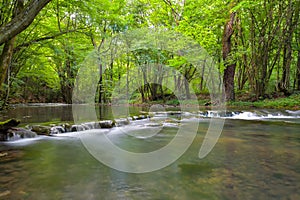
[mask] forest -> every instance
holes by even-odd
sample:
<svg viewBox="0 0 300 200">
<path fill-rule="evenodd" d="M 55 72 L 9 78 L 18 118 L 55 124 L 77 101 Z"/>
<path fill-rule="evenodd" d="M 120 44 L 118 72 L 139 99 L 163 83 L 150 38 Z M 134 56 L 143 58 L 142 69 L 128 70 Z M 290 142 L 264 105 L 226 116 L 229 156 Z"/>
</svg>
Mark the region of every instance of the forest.
<svg viewBox="0 0 300 200">
<path fill-rule="evenodd" d="M 219 81 L 223 83 L 227 102 L 242 98 L 247 101 L 253 101 L 282 96 L 286 97 L 300 93 L 300 37 L 299 18 L 300 0 L 136 0 L 91 0 L 87 1 L 71 0 L 0 0 L 0 107 L 13 103 L 27 103 L 38 102 L 51 103 L 55 102 L 72 104 L 72 96 L 78 71 L 91 52 L 100 52 L 112 42 L 111 38 L 135 30 L 136 38 L 144 34 L 142 30 L 155 28 L 174 31 L 196 42 L 215 62 L 220 74 Z M 131 102 L 145 102 L 159 100 L 172 100 L 174 96 L 174 91 L 162 86 L 165 74 L 161 73 L 160 66 L 167 66 L 177 72 L 173 74 L 171 79 L 176 90 L 186 99 L 191 98 L 189 84 L 199 97 L 209 93 L 205 79 L 205 73 L 200 71 L 182 55 L 166 50 L 142 46 L 122 55 L 112 56 L 109 62 L 104 66 L 99 64 L 101 75 L 97 85 L 96 103 L 111 103 L 113 90 L 120 83 L 121 77 L 126 76 L 131 85 L 138 84 L 142 85 L 131 94 Z M 128 73 L 136 68 L 138 76 L 134 77 L 134 73 Z M 149 77 L 156 80 L 157 84 L 148 82 Z M 114 53 L 111 47 L 110 54 Z"/>
</svg>

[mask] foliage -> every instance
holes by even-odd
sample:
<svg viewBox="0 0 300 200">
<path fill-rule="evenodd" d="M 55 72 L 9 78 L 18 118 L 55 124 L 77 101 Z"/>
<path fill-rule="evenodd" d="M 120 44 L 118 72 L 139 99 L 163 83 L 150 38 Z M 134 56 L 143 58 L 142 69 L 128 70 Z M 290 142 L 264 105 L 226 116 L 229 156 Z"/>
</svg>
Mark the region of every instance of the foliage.
<svg viewBox="0 0 300 200">
<path fill-rule="evenodd" d="M 88 61 L 90 53 L 95 52 L 95 59 L 99 59 L 102 52 L 107 51 L 108 55 L 106 63 L 97 62 L 95 67 L 103 73 L 97 84 L 97 93 L 95 101 L 99 103 L 108 103 L 112 101 L 112 96 L 120 94 L 113 94 L 116 90 L 129 92 L 128 86 L 143 85 L 132 92 L 130 102 L 143 102 L 156 100 L 173 104 L 178 103 L 171 88 L 182 94 L 183 98 L 190 99 L 189 91 L 192 87 L 198 94 L 205 94 L 211 92 L 209 83 L 206 79 L 206 63 L 203 64 L 203 71 L 195 70 L 198 66 L 187 58 L 169 49 L 164 50 L 151 46 L 151 39 L 145 40 L 141 39 L 148 31 L 162 29 L 175 31 L 189 38 L 202 47 L 214 60 L 221 74 L 214 77 L 221 84 L 225 66 L 222 55 L 222 44 L 224 27 L 229 18 L 231 12 L 235 12 L 237 17 L 234 26 L 232 49 L 225 63 L 236 63 L 234 84 L 236 93 L 248 94 L 256 100 L 263 99 L 269 94 L 281 92 L 288 96 L 300 88 L 299 7 L 299 1 L 289 0 L 282 1 L 278 0 L 271 1 L 263 0 L 252 1 L 248 0 L 187 0 L 183 1 L 163 0 L 134 0 L 130 1 L 118 0 L 113 1 L 107 0 L 80 1 L 76 0 L 57 0 L 49 3 L 35 18 L 31 25 L 17 36 L 13 48 L 13 54 L 1 92 L 0 98 L 4 105 L 6 101 L 15 102 L 30 102 L 34 101 L 51 102 L 59 101 L 71 103 L 76 77 L 81 66 L 85 64 L 94 65 Z M 138 29 L 142 30 L 131 37 L 131 40 L 139 40 L 134 48 L 127 52 L 116 55 L 115 49 L 123 47 L 111 38 Z M 255 103 L 244 103 L 238 102 L 232 105 L 268 106 L 272 107 L 293 106 L 299 101 L 292 96 L 280 101 L 259 101 Z M 4 26 L 12 18 L 16 0 L 1 0 L 0 27 Z M 147 78 L 159 81 L 170 86 L 169 90 L 154 84 L 147 84 Z M 161 66 L 167 66 L 178 72 L 172 76 L 159 70 Z M 157 35 L 161 41 L 176 39 L 162 32 Z M 185 40 L 181 43 L 174 42 L 172 48 L 176 50 L 187 44 Z M 0 54 L 5 53 L 4 44 L 0 48 Z M 85 82 L 92 82 L 87 76 Z M 127 82 L 121 82 L 127 78 Z M 187 87 L 187 81 L 191 87 Z"/>
<path fill-rule="evenodd" d="M 247 101 L 243 101 L 229 102 L 228 105 L 230 107 L 236 107 L 240 108 L 245 107 L 267 108 L 280 109 L 292 109 L 296 110 L 299 109 L 300 101 L 300 95 L 298 94 L 294 94 L 288 97 L 281 97 L 273 99 L 266 99 L 253 102 Z"/>
</svg>

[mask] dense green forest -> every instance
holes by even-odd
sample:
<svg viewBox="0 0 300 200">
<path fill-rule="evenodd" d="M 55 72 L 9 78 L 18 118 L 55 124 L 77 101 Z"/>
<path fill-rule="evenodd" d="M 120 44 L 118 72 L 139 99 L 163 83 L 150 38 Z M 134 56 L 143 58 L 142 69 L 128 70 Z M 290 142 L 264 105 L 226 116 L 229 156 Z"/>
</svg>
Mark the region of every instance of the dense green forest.
<svg viewBox="0 0 300 200">
<path fill-rule="evenodd" d="M 86 1 L 70 0 L 0 0 L 0 97 L 1 105 L 9 103 L 38 102 L 57 102 L 72 103 L 72 94 L 77 73 L 82 63 L 91 52 L 100 52 L 107 42 L 111 42 L 110 38 L 133 30 L 147 28 L 160 28 L 175 31 L 197 42 L 214 60 L 220 72 L 220 80 L 224 83 L 226 100 L 234 101 L 239 95 L 251 101 L 279 96 L 288 96 L 300 90 L 300 42 L 299 13 L 300 5 L 299 0 L 130 0 L 92 0 Z M 209 93 L 205 80 L 205 74 L 196 70 L 195 66 L 182 56 L 167 51 L 150 48 L 140 48 L 130 52 L 123 56 L 113 57 L 103 70 L 98 86 L 96 103 L 110 103 L 112 93 L 122 76 L 133 76 L 127 72 L 141 64 L 154 67 L 151 63 L 159 63 L 175 69 L 181 76 L 174 74 L 173 78 L 176 89 L 187 99 L 191 98 L 188 83 L 192 85 L 194 90 L 199 96 Z M 144 85 L 131 94 L 136 101 L 144 102 L 167 98 L 172 99 L 173 92 L 158 84 L 147 84 L 146 77 L 147 70 L 140 69 L 138 79 L 131 78 L 132 81 L 145 81 Z M 163 75 L 157 74 L 151 74 L 159 83 L 163 81 Z"/>
</svg>

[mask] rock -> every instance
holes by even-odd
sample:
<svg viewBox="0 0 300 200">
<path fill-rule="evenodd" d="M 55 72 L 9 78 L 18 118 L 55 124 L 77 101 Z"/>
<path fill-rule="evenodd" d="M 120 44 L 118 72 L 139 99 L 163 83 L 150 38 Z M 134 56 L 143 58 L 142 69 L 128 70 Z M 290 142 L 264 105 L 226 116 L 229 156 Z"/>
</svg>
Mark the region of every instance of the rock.
<svg viewBox="0 0 300 200">
<path fill-rule="evenodd" d="M 183 114 L 181 111 L 171 111 L 167 112 L 167 114 L 173 116 L 174 115 L 179 116 Z"/>
<path fill-rule="evenodd" d="M 7 139 L 7 133 L 1 133 L 0 131 L 0 141 L 6 141 Z"/>
<path fill-rule="evenodd" d="M 111 128 L 115 126 L 115 125 L 114 121 L 110 120 L 103 120 L 105 121 L 100 121 L 99 124 L 101 128 Z"/>
<path fill-rule="evenodd" d="M 67 123 L 66 123 L 62 125 L 65 129 L 65 132 L 71 132 L 72 125 L 71 125 Z"/>
<path fill-rule="evenodd" d="M 92 129 L 99 129 L 100 127 L 99 123 L 97 122 L 88 122 L 81 124 L 87 129 L 85 130 Z"/>
<path fill-rule="evenodd" d="M 81 126 L 82 126 L 84 130 L 88 130 L 93 129 L 91 127 L 85 124 L 81 124 Z"/>
<path fill-rule="evenodd" d="M 7 190 L 3 192 L 0 192 L 0 197 L 3 197 L 11 194 L 11 191 Z"/>
<path fill-rule="evenodd" d="M 13 128 L 8 131 L 8 132 L 14 135 L 15 136 L 20 136 L 16 138 L 33 138 L 37 136 L 38 135 L 34 132 L 23 128 Z"/>
<path fill-rule="evenodd" d="M 55 134 L 64 133 L 66 132 L 65 128 L 62 126 L 55 126 L 51 127 L 50 131 L 51 129 L 51 134 Z"/>
<path fill-rule="evenodd" d="M 13 127 L 15 127 L 19 125 L 20 121 L 19 121 L 15 119 L 10 119 L 3 122 L 0 122 L 0 132 L 4 133 L 9 129 Z"/>
<path fill-rule="evenodd" d="M 121 118 L 119 119 L 115 119 L 115 124 L 117 127 L 127 125 L 131 122 L 126 118 Z"/>
<path fill-rule="evenodd" d="M 3 157 L 8 156 L 8 153 L 6 152 L 2 153 L 0 153 L 0 157 Z"/>
<path fill-rule="evenodd" d="M 138 116 L 132 116 L 132 118 L 131 116 L 132 120 L 138 120 Z"/>
<path fill-rule="evenodd" d="M 85 130 L 84 126 L 80 125 L 72 125 L 71 128 L 71 132 L 84 131 Z"/>
<path fill-rule="evenodd" d="M 130 124 L 133 120 L 132 117 L 128 117 L 124 119 L 127 119 Z"/>
<path fill-rule="evenodd" d="M 7 131 L 12 128 L 16 126 L 21 122 L 15 119 L 10 119 L 3 122 L 0 122 L 0 141 L 6 141 L 9 137 L 10 136 L 8 132 Z"/>
<path fill-rule="evenodd" d="M 51 127 L 39 125 L 34 125 L 31 127 L 31 131 L 32 131 L 39 135 L 50 135 L 51 131 Z"/>
<path fill-rule="evenodd" d="M 148 117 L 145 115 L 139 115 L 138 120 L 145 119 Z"/>
<path fill-rule="evenodd" d="M 138 116 L 132 116 L 132 120 L 140 120 L 145 119 L 148 117 L 144 115 L 140 115 Z"/>
</svg>

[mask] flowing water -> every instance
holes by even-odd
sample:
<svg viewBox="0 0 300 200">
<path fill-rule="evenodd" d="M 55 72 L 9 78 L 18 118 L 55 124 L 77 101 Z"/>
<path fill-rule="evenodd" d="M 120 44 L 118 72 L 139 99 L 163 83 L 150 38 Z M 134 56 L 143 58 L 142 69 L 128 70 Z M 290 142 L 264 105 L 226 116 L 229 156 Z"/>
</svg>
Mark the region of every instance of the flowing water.
<svg viewBox="0 0 300 200">
<path fill-rule="evenodd" d="M 60 134 L 54 137 L 41 136 L 34 138 L 0 143 L 0 185 L 0 199 L 36 199 L 40 200 L 65 199 L 75 200 L 88 199 L 178 199 L 182 200 L 207 199 L 283 199 L 295 200 L 300 198 L 300 113 L 296 111 L 255 110 L 243 112 L 230 112 L 225 115 L 220 115 L 211 111 L 182 116 L 172 116 L 172 119 L 162 125 L 158 133 L 149 137 L 141 138 L 122 133 L 118 127 L 107 129 L 95 130 L 100 134 L 106 134 L 112 142 L 124 149 L 134 152 L 148 152 L 160 148 L 169 143 L 176 134 L 180 125 L 179 121 L 198 119 L 199 125 L 197 134 L 192 144 L 184 154 L 175 162 L 161 170 L 142 174 L 125 173 L 110 168 L 95 159 L 86 149 L 77 135 L 83 136 L 89 131 L 84 131 L 73 134 Z M 47 122 L 69 122 L 73 120 L 70 106 L 64 105 L 36 105 L 32 106 L 20 106 L 6 113 L 1 113 L 1 118 L 15 117 L 21 119 L 24 125 L 29 124 Z M 217 143 L 209 155 L 202 159 L 197 156 L 209 124 L 210 117 L 225 118 L 225 124 L 221 135 Z M 134 135 L 143 135 L 147 129 L 153 129 L 158 127 L 143 126 L 154 122 L 150 119 L 138 121 L 123 127 Z M 96 108 L 100 118 L 107 119 L 113 118 L 109 107 Z M 137 114 L 141 111 L 147 111 L 147 108 L 139 107 L 129 107 L 130 114 Z"/>
</svg>

